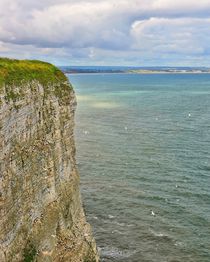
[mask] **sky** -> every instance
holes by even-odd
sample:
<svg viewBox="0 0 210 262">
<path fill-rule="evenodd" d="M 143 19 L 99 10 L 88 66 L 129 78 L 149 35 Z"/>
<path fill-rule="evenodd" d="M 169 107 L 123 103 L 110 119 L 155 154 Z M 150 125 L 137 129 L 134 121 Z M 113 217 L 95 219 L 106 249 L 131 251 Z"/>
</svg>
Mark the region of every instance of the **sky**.
<svg viewBox="0 0 210 262">
<path fill-rule="evenodd" d="M 37 59 L 51 62 L 57 65 L 91 65 L 158 66 L 210 66 L 210 0 L 87 0 L 0 0 L 0 56 L 22 59 Z"/>
</svg>

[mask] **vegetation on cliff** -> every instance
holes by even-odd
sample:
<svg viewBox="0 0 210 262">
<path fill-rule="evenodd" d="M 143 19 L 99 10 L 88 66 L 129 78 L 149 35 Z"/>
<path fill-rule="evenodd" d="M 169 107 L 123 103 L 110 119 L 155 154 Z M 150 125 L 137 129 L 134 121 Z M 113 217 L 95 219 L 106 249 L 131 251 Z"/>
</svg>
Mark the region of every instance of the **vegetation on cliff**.
<svg viewBox="0 0 210 262">
<path fill-rule="evenodd" d="M 44 62 L 36 60 L 16 60 L 5 58 L 0 58 L 0 85 L 7 84 L 11 85 L 15 84 L 19 84 L 25 81 L 30 81 L 37 80 L 41 83 L 43 84 L 47 84 L 52 82 L 65 81 L 67 80 L 66 76 L 56 67 L 54 65 Z"/>
<path fill-rule="evenodd" d="M 66 76 L 55 66 L 49 63 L 36 60 L 17 60 L 5 58 L 0 58 L 0 89 L 1 93 L 6 93 L 5 97 L 6 101 L 11 101 L 15 102 L 19 100 L 25 94 L 24 88 L 25 84 L 33 86 L 32 83 L 35 82 L 39 82 L 44 88 L 45 94 L 49 93 L 49 89 L 54 89 L 54 94 L 60 97 L 64 97 L 65 94 L 69 92 L 69 88 L 72 88 Z M 1 104 L 1 97 L 0 102 Z"/>
</svg>

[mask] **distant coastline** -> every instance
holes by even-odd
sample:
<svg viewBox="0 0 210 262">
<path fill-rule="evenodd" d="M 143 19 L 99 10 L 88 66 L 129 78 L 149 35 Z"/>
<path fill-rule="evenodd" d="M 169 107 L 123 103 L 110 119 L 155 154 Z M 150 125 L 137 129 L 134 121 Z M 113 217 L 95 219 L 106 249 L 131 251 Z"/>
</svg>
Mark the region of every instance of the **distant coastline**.
<svg viewBox="0 0 210 262">
<path fill-rule="evenodd" d="M 138 67 L 140 68 L 134 67 L 115 67 L 107 66 L 109 67 L 103 66 L 92 66 L 88 67 L 72 66 L 63 66 L 59 68 L 66 74 L 210 74 L 210 68 L 203 68 L 182 67 L 172 67 L 174 68 L 167 67 Z"/>
</svg>

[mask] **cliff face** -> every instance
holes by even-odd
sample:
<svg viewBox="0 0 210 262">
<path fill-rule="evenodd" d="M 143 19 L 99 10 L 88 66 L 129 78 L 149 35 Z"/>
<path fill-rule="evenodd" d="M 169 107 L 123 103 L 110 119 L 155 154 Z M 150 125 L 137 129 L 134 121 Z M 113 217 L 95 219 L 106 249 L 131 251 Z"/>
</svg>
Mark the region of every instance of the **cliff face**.
<svg viewBox="0 0 210 262">
<path fill-rule="evenodd" d="M 93 262 L 98 260 L 95 242 L 91 234 L 90 226 L 86 222 L 80 199 L 79 184 L 79 178 L 75 158 L 75 145 L 73 133 L 74 127 L 74 113 L 76 104 L 74 91 L 64 75 L 56 68 L 49 64 L 32 61 L 13 61 L 0 59 L 0 261 L 28 261 L 52 261 Z"/>
</svg>

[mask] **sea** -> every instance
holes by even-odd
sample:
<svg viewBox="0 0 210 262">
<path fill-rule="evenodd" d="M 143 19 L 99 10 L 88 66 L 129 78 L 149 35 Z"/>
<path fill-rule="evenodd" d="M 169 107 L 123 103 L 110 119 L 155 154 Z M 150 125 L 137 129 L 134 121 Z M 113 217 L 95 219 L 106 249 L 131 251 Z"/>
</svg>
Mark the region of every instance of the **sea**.
<svg viewBox="0 0 210 262">
<path fill-rule="evenodd" d="M 210 74 L 100 74 L 68 74 L 69 78 L 74 87 L 77 96 L 76 125 L 75 135 L 76 139 L 78 169 L 81 177 L 81 190 L 84 207 L 88 222 L 91 224 L 100 254 L 102 262 L 210 262 Z"/>
</svg>

